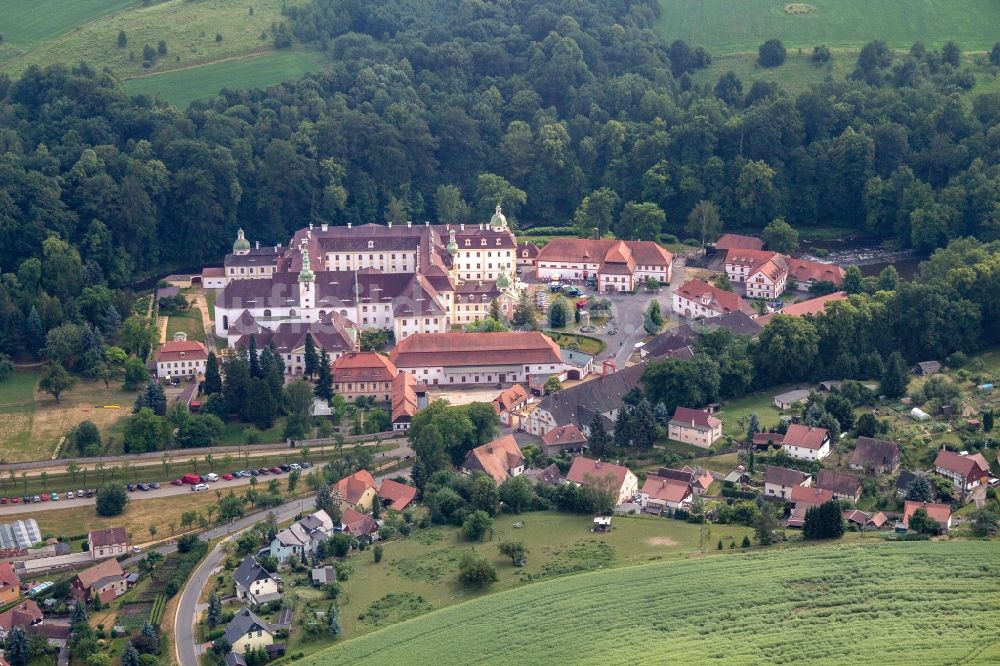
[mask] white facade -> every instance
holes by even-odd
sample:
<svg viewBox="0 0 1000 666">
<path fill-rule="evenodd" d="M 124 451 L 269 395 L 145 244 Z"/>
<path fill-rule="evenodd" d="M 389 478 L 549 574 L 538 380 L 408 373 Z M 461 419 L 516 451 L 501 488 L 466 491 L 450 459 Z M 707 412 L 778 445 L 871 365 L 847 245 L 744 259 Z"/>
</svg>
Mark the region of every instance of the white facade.
<svg viewBox="0 0 1000 666">
<path fill-rule="evenodd" d="M 829 455 L 831 449 L 829 440 L 827 440 L 817 449 L 792 445 L 785 443 L 782 444 L 782 448 L 790 457 L 802 460 L 821 460 Z"/>
</svg>

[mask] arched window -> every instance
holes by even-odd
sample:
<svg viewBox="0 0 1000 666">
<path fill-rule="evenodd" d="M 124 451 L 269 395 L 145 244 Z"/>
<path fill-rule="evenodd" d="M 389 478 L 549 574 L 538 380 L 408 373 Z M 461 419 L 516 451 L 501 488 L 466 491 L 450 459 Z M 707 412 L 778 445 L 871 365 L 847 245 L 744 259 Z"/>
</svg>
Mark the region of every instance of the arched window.
<svg viewBox="0 0 1000 666">
<path fill-rule="evenodd" d="M 295 309 L 290 309 L 289 314 L 290 317 L 294 317 L 296 316 L 296 312 Z"/>
<path fill-rule="evenodd" d="M 265 317 L 271 317 L 271 310 L 269 309 L 265 309 L 263 315 Z"/>
<path fill-rule="evenodd" d="M 342 309 L 340 312 L 341 315 L 346 317 L 347 315 L 348 314 L 346 309 Z"/>
</svg>

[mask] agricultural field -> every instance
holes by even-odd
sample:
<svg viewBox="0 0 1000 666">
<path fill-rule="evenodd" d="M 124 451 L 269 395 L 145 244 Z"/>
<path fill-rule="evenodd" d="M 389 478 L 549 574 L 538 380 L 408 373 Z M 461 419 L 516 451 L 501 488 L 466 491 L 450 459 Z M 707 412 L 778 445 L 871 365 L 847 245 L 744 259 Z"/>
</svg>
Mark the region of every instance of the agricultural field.
<svg viewBox="0 0 1000 666">
<path fill-rule="evenodd" d="M 63 394 L 61 401 L 57 402 L 49 395 L 35 390 L 38 379 L 37 372 L 17 372 L 0 386 L 0 461 L 5 463 L 44 459 L 52 455 L 61 437 L 71 428 L 89 418 L 105 433 L 123 416 L 128 414 L 136 394 L 121 390 L 119 383 L 106 388 L 102 382 L 81 380 L 76 387 Z"/>
<path fill-rule="evenodd" d="M 248 88 L 265 88 L 321 69 L 323 58 L 319 52 L 306 49 L 294 48 L 288 50 L 266 52 L 261 54 L 132 78 L 124 82 L 125 91 L 132 95 L 143 94 L 160 98 L 181 108 L 186 108 L 193 100 L 214 98 L 223 88 L 234 90 Z"/>
<path fill-rule="evenodd" d="M 761 43 L 770 38 L 780 38 L 789 49 L 825 44 L 832 48 L 857 48 L 879 38 L 895 49 L 908 49 L 915 41 L 922 41 L 929 47 L 939 47 L 951 39 L 965 51 L 983 51 L 990 48 L 1000 36 L 1000 13 L 994 0 L 884 0 L 874 3 L 864 0 L 811 0 L 806 3 L 791 3 L 781 0 L 661 0 L 660 34 L 670 41 L 680 39 L 706 48 L 714 55 L 755 51 Z"/>
<path fill-rule="evenodd" d="M 994 542 L 902 542 L 863 546 L 837 545 L 696 558 L 570 576 L 472 600 L 343 643 L 301 661 L 308 666 L 332 663 L 655 663 L 688 663 L 693 660 L 740 664 L 757 664 L 801 661 L 817 664 L 856 663 L 995 663 L 1000 656 L 995 627 L 1000 620 L 1000 547 Z M 355 613 L 344 609 L 342 617 Z"/>
</svg>

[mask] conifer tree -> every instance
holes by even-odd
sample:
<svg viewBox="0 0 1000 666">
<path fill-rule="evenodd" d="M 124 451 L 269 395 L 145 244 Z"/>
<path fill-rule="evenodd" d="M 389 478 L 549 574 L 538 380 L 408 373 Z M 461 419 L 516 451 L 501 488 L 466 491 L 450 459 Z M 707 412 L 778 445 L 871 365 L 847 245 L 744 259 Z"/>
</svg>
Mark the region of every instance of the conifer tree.
<svg viewBox="0 0 1000 666">
<path fill-rule="evenodd" d="M 317 373 L 318 369 L 319 361 L 314 341 L 311 334 L 307 332 L 305 342 L 304 361 L 305 365 L 304 370 L 306 375 L 311 378 Z"/>
<path fill-rule="evenodd" d="M 205 375 L 202 390 L 205 395 L 221 393 L 223 387 L 217 357 L 214 351 L 210 351 L 207 357 Z"/>
<path fill-rule="evenodd" d="M 317 378 L 313 393 L 318 397 L 327 401 L 331 400 L 333 396 L 332 383 L 332 378 L 329 355 L 324 348 L 321 352 L 319 360 L 319 366 L 317 370 Z"/>
</svg>

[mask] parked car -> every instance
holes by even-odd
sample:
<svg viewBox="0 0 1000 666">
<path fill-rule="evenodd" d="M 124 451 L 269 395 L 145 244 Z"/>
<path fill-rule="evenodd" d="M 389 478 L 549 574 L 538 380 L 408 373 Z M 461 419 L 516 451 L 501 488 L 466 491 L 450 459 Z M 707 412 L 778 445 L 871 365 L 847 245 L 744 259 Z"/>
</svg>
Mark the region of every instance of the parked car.
<svg viewBox="0 0 1000 666">
<path fill-rule="evenodd" d="M 85 492 L 83 489 L 79 489 L 76 494 L 77 496 L 77 498 L 84 498 L 85 494 Z"/>
<path fill-rule="evenodd" d="M 208 485 L 204 483 L 200 483 L 192 485 L 191 490 L 194 491 L 203 491 L 208 489 Z"/>
<path fill-rule="evenodd" d="M 15 496 L 10 498 L 10 503 L 12 504 L 16 504 L 20 503 L 20 498 Z"/>
<path fill-rule="evenodd" d="M 304 461 L 300 464 L 303 469 L 307 469 L 311 467 L 312 463 L 308 461 Z"/>
<path fill-rule="evenodd" d="M 279 467 L 272 467 L 274 468 L 270 468 L 270 472 L 274 474 L 279 474 L 283 472 L 283 470 Z"/>
<path fill-rule="evenodd" d="M 564 289 L 564 293 L 568 296 L 575 297 L 580 296 L 582 292 L 579 288 L 575 287 L 569 287 Z"/>
<path fill-rule="evenodd" d="M 92 488 L 86 490 L 86 498 L 92 498 L 96 493 L 96 491 Z"/>
<path fill-rule="evenodd" d="M 52 501 L 57 501 L 61 498 L 60 497 L 57 492 L 56 494 L 55 492 L 50 495 L 51 502 Z"/>
<path fill-rule="evenodd" d="M 290 470 L 296 470 L 301 469 L 301 466 L 297 463 L 293 463 L 289 465 Z"/>
<path fill-rule="evenodd" d="M 210 473 L 203 476 L 203 481 L 210 482 L 215 482 L 219 480 L 219 475 L 215 473 Z"/>
<path fill-rule="evenodd" d="M 282 464 L 278 466 L 280 470 L 280 471 L 285 472 L 291 471 L 292 467 L 288 464 Z"/>
<path fill-rule="evenodd" d="M 36 495 L 32 497 L 32 502 L 37 503 L 42 501 L 40 495 Z M 46 496 L 45 495 L 47 501 L 48 498 L 46 494 Z"/>
<path fill-rule="evenodd" d="M 190 473 L 185 475 L 181 478 L 181 482 L 192 485 L 202 483 L 202 479 L 199 475 Z"/>
<path fill-rule="evenodd" d="M 270 474 L 271 472 L 269 468 L 263 468 L 263 467 L 258 469 L 258 473 L 265 476 Z"/>
<path fill-rule="evenodd" d="M 152 489 L 159 489 L 161 485 L 157 482 L 151 482 L 148 486 Z"/>
<path fill-rule="evenodd" d="M 139 546 L 133 546 L 132 548 L 132 552 L 137 554 L 142 552 L 142 548 Z"/>
<path fill-rule="evenodd" d="M 140 483 L 138 486 L 139 490 L 143 491 L 147 491 L 151 488 L 150 487 L 148 483 Z"/>
<path fill-rule="evenodd" d="M 73 491 L 69 491 L 68 493 L 67 491 L 66 498 L 69 499 L 74 499 L 75 497 L 75 495 Z"/>
<path fill-rule="evenodd" d="M 127 484 L 127 490 L 130 492 L 134 492 L 137 488 L 136 484 L 132 483 L 128 483 L 130 484 Z"/>
<path fill-rule="evenodd" d="M 41 497 L 41 501 L 45 502 L 49 501 L 50 497 L 51 496 L 47 493 L 42 493 L 40 497 Z"/>
<path fill-rule="evenodd" d="M 233 480 L 235 476 L 231 473 L 227 473 L 220 477 L 224 480 Z"/>
<path fill-rule="evenodd" d="M 248 472 L 248 474 L 253 477 L 255 477 L 259 475 L 259 471 L 256 469 L 251 469 L 244 473 L 245 476 Z"/>
<path fill-rule="evenodd" d="M 25 504 L 30 504 L 32 501 L 32 497 L 27 495 L 26 495 L 22 497 L 22 502 Z"/>
<path fill-rule="evenodd" d="M 180 479 L 173 479 L 175 480 L 171 481 L 171 485 L 179 486 L 183 485 L 184 482 Z"/>
<path fill-rule="evenodd" d="M 0 504 L 6 504 L 8 503 L 8 499 L 5 497 L 0 497 Z"/>
</svg>

